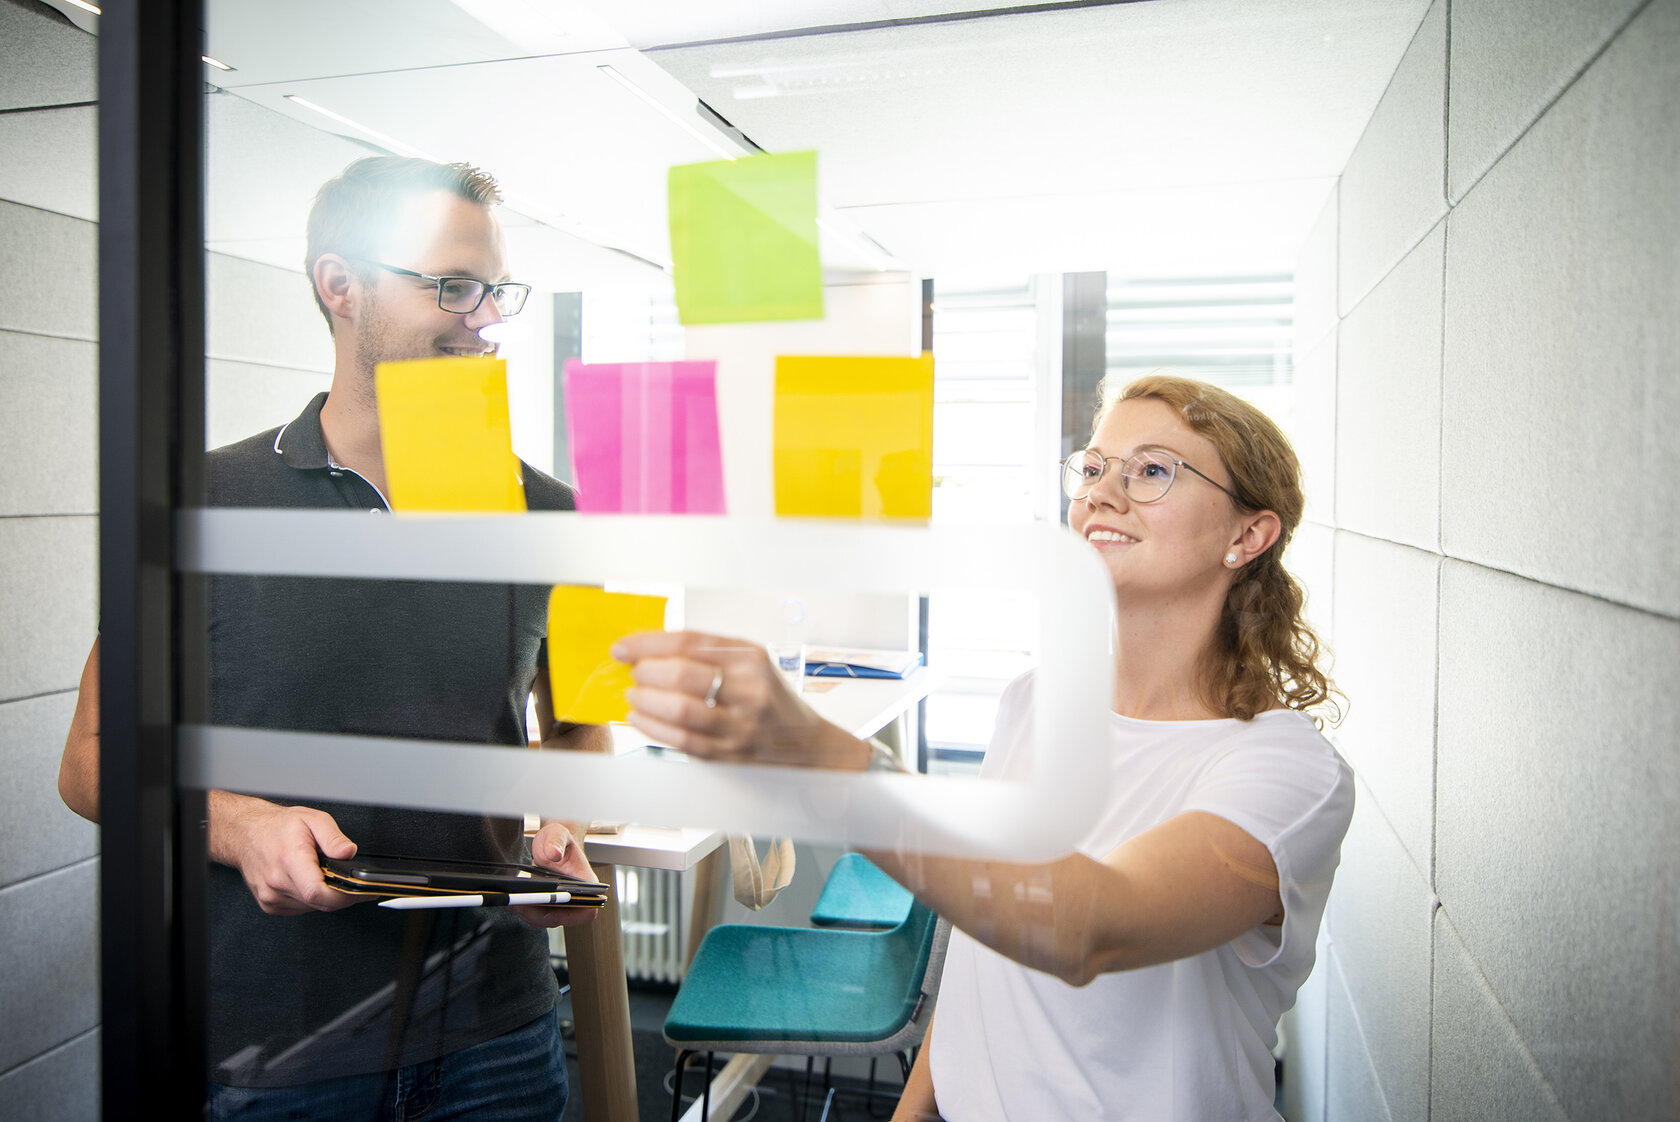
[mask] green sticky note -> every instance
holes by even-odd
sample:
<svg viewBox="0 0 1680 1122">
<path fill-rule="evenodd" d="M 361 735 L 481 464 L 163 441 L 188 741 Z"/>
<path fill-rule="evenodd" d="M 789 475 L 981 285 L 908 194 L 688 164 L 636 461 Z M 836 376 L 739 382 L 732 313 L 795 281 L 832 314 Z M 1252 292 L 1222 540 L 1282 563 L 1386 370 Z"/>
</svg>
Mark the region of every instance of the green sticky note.
<svg viewBox="0 0 1680 1122">
<path fill-rule="evenodd" d="M 684 325 L 820 318 L 824 315 L 817 224 L 816 153 L 804 152 L 675 166 L 668 171 L 669 217 L 675 293 L 680 322 Z"/>
<path fill-rule="evenodd" d="M 547 647 L 553 710 L 558 720 L 594 724 L 626 720 L 630 709 L 624 693 L 632 684 L 629 666 L 612 659 L 608 651 L 621 637 L 636 632 L 664 629 L 665 597 L 605 592 L 599 588 L 561 585 L 552 590 L 549 603 Z"/>
</svg>

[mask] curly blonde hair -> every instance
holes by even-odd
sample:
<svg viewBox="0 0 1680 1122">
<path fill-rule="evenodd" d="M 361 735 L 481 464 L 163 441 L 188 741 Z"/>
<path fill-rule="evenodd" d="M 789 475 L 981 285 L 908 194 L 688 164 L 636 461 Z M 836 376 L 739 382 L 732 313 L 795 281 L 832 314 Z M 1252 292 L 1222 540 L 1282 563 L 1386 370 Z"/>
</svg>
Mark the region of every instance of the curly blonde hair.
<svg viewBox="0 0 1680 1122">
<path fill-rule="evenodd" d="M 1200 690 L 1204 701 L 1216 710 L 1245 721 L 1277 704 L 1308 713 L 1322 729 L 1324 721 L 1318 710 L 1328 714 L 1333 725 L 1342 719 L 1341 695 L 1320 663 L 1329 661 L 1329 652 L 1302 616 L 1305 593 L 1283 564 L 1282 556 L 1305 511 L 1299 464 L 1288 438 L 1264 412 L 1230 392 L 1200 381 L 1154 372 L 1114 390 L 1105 380 L 1097 423 L 1119 402 L 1143 398 L 1159 400 L 1175 411 L 1192 431 L 1212 442 L 1231 477 L 1238 508 L 1248 512 L 1273 511 L 1282 525 L 1277 543 L 1241 569 L 1229 591 L 1213 642 L 1203 654 Z"/>
</svg>

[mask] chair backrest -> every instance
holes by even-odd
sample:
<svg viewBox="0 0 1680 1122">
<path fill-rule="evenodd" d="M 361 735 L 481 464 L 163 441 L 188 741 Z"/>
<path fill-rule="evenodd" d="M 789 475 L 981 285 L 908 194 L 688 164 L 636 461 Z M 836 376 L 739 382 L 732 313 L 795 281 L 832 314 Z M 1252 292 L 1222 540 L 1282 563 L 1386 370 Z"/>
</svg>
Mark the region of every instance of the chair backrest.
<svg viewBox="0 0 1680 1122">
<path fill-rule="evenodd" d="M 851 852 L 842 855 L 832 867 L 811 915 L 811 921 L 815 926 L 855 929 L 887 929 L 895 927 L 908 916 L 912 895 L 860 853 Z"/>
</svg>

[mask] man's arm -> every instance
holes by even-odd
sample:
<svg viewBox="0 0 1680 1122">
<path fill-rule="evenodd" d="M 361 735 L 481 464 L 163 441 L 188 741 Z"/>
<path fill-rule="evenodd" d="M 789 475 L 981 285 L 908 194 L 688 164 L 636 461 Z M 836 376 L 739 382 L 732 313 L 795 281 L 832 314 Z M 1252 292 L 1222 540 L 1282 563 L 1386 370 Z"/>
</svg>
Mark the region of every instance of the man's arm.
<svg viewBox="0 0 1680 1122">
<path fill-rule="evenodd" d="M 213 789 L 208 794 L 209 833 L 208 844 L 211 859 L 239 870 L 260 906 L 269 914 L 288 915 L 341 908 L 355 902 L 356 898 L 326 887 L 320 873 L 318 852 L 337 858 L 353 857 L 356 848 L 327 813 L 304 807 L 283 806 L 254 797 Z M 60 796 L 71 810 L 96 824 L 100 819 L 100 764 L 99 643 L 96 638 L 82 672 L 75 710 L 61 761 L 58 783 Z"/>
<path fill-rule="evenodd" d="M 99 785 L 99 640 L 95 638 L 80 678 L 77 700 L 61 761 L 58 783 L 59 795 L 70 810 L 92 822 L 100 822 Z"/>
</svg>

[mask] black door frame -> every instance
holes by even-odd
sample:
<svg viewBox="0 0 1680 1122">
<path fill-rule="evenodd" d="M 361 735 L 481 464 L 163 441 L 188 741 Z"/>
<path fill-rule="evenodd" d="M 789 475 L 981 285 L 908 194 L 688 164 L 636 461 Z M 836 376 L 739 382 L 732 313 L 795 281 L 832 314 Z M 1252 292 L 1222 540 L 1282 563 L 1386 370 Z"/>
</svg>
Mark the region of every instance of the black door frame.
<svg viewBox="0 0 1680 1122">
<path fill-rule="evenodd" d="M 205 1089 L 204 795 L 177 786 L 176 726 L 202 714 L 205 636 L 200 581 L 184 582 L 176 575 L 176 511 L 201 505 L 204 429 L 204 108 L 202 0 L 132 0 L 107 6 L 100 20 L 98 49 L 100 600 L 102 1098 L 105 1119 L 198 1115 Z"/>
</svg>

